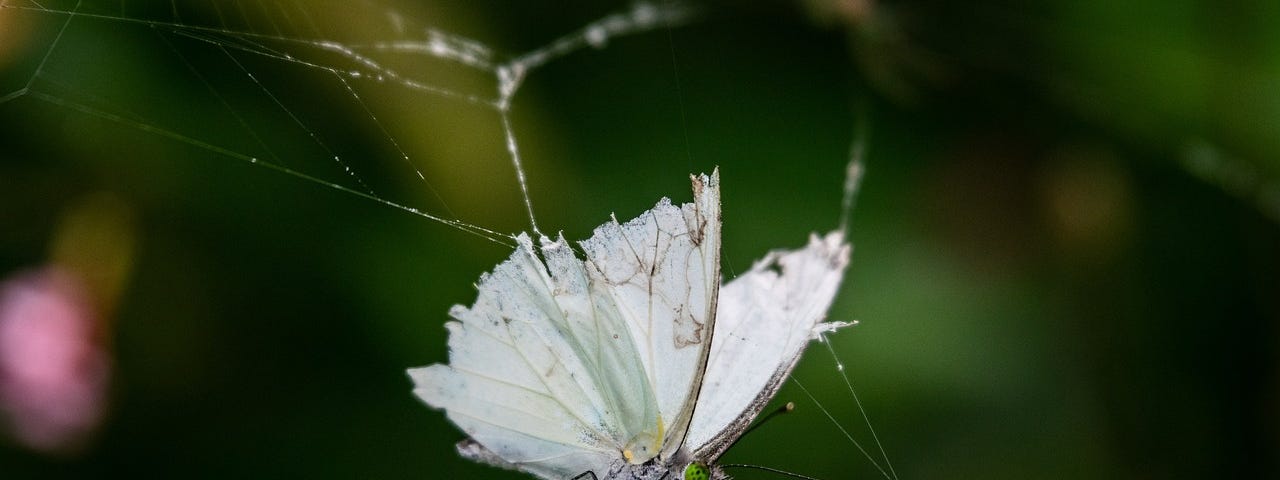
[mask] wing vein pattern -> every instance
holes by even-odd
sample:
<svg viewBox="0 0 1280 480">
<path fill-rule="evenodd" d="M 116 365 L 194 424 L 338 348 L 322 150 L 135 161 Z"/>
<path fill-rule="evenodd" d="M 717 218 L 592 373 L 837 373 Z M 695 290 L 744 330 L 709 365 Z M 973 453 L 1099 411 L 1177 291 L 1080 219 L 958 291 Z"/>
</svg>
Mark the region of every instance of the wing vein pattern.
<svg viewBox="0 0 1280 480">
<path fill-rule="evenodd" d="M 590 471 L 601 477 L 618 461 L 643 462 L 659 455 L 673 455 L 684 441 L 712 343 L 719 274 L 720 211 L 718 173 L 693 177 L 694 201 L 678 206 L 663 198 L 654 208 L 623 224 L 612 219 L 596 229 L 592 237 L 579 243 L 586 259 L 578 259 L 564 238 L 540 238 L 538 247 L 527 234 L 518 235 L 516 252 L 479 280 L 477 299 L 471 307 L 455 306 L 449 313 L 449 363 L 409 370 L 415 394 L 430 406 L 445 410 L 446 416 L 470 437 L 457 447 L 464 456 L 549 479 L 569 478 Z"/>
</svg>

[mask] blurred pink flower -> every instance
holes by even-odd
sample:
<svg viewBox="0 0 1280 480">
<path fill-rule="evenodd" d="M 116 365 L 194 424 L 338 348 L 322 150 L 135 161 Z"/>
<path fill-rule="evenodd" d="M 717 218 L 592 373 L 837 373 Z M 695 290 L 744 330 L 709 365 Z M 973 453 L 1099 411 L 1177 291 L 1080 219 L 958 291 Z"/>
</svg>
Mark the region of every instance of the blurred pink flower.
<svg viewBox="0 0 1280 480">
<path fill-rule="evenodd" d="M 63 269 L 49 268 L 15 274 L 0 285 L 0 411 L 13 439 L 30 448 L 51 453 L 70 453 L 78 449 L 96 429 L 104 414 L 106 390 L 110 369 L 109 357 L 99 340 L 98 318 L 79 278 Z"/>
</svg>

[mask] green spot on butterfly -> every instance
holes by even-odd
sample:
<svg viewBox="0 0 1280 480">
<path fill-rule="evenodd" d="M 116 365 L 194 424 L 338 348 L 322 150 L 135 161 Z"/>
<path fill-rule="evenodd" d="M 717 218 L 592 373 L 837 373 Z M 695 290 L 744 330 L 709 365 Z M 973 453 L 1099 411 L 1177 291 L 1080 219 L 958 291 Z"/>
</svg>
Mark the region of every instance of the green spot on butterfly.
<svg viewBox="0 0 1280 480">
<path fill-rule="evenodd" d="M 700 462 L 694 462 L 689 464 L 685 471 L 683 476 L 684 480 L 708 480 L 710 477 L 710 470 L 706 465 Z"/>
</svg>

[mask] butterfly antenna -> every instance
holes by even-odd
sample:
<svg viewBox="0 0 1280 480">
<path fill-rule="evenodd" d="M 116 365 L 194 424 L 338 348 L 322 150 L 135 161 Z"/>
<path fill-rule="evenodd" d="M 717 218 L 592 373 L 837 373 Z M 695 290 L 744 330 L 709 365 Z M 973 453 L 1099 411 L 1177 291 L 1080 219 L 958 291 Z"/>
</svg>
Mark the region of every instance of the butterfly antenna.
<svg viewBox="0 0 1280 480">
<path fill-rule="evenodd" d="M 787 403 L 760 419 L 756 421 L 753 425 L 748 428 L 723 450 L 727 451 L 730 449 L 749 434 L 773 418 L 779 415 L 792 412 L 796 408 L 794 402 L 787 402 Z"/>
<path fill-rule="evenodd" d="M 850 148 L 849 161 L 847 165 L 841 216 L 839 230 L 847 236 L 849 232 L 849 226 L 852 214 L 865 170 L 864 160 L 868 142 L 870 123 L 865 108 L 859 109 L 858 118 Z"/>
<path fill-rule="evenodd" d="M 799 380 L 793 377 L 791 379 L 819 409 L 844 435 L 872 464 L 886 479 L 895 480 L 897 476 L 891 476 L 879 463 L 835 418 L 812 394 Z"/>
<path fill-rule="evenodd" d="M 837 355 L 830 341 L 823 341 L 826 347 L 835 362 L 838 371 L 849 391 L 876 445 L 884 461 L 889 473 L 893 479 L 897 479 L 898 477 L 892 465 L 891 461 L 876 432 L 868 415 L 861 402 L 849 378 L 843 363 Z"/>
<path fill-rule="evenodd" d="M 808 480 L 820 480 L 816 478 L 783 470 L 763 466 L 744 464 L 720 464 L 719 468 L 739 468 L 760 470 L 793 478 Z"/>
</svg>

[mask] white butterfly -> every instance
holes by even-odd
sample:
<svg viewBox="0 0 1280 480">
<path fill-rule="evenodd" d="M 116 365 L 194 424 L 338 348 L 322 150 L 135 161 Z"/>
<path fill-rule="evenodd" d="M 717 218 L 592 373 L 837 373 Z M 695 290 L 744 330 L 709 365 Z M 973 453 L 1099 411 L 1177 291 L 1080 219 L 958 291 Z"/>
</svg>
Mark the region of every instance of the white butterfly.
<svg viewBox="0 0 1280 480">
<path fill-rule="evenodd" d="M 450 312 L 450 362 L 409 370 L 416 395 L 432 407 L 444 409 L 448 418 L 470 437 L 457 445 L 463 457 L 552 479 L 698 480 L 727 477 L 714 463 L 772 399 L 810 340 L 845 323 L 821 322 L 834 297 L 851 252 L 841 231 L 812 237 L 805 249 L 771 252 L 748 272 L 720 287 L 720 200 L 718 171 L 692 178 L 694 202 L 676 206 L 663 197 L 654 208 L 621 225 L 614 219 L 596 228 L 591 238 L 579 244 L 586 257 L 579 260 L 563 237 L 541 239 L 536 250 L 529 236 L 521 233 L 515 253 L 479 280 L 479 295 L 473 307 L 455 306 Z"/>
</svg>

